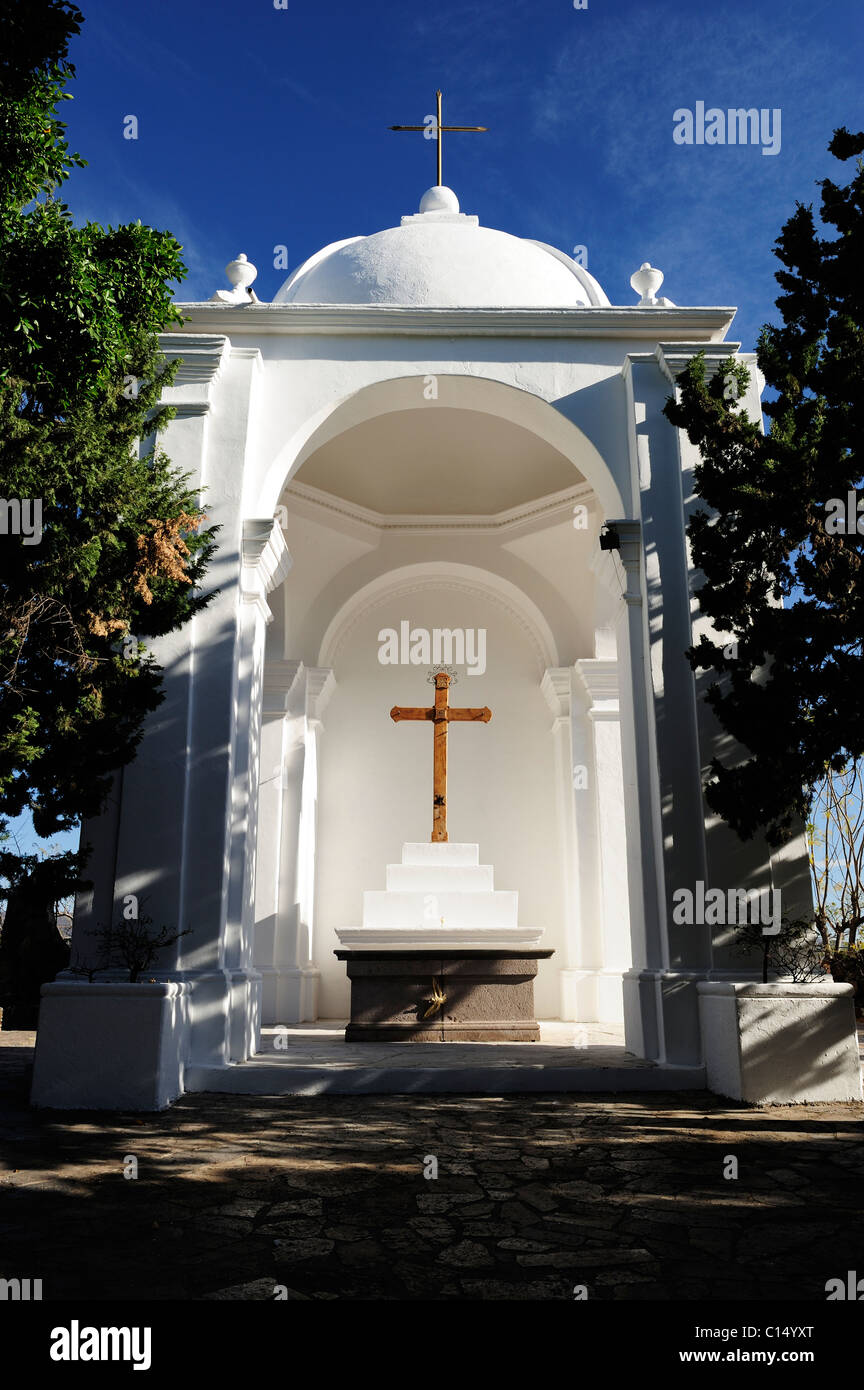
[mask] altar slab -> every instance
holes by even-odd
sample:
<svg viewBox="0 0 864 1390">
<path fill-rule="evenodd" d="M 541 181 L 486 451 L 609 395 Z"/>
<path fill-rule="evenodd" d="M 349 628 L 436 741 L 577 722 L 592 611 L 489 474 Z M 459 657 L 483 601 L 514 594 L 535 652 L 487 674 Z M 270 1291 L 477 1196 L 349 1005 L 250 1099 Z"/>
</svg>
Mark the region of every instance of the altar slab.
<svg viewBox="0 0 864 1390">
<path fill-rule="evenodd" d="M 527 951 L 443 949 L 396 952 L 392 950 L 339 950 L 335 955 L 346 963 L 351 989 L 351 1020 L 345 1031 L 346 1042 L 470 1042 L 501 1041 L 527 1043 L 539 1042 L 540 1032 L 534 1013 L 533 987 L 539 960 L 551 958 L 552 949 Z"/>
</svg>

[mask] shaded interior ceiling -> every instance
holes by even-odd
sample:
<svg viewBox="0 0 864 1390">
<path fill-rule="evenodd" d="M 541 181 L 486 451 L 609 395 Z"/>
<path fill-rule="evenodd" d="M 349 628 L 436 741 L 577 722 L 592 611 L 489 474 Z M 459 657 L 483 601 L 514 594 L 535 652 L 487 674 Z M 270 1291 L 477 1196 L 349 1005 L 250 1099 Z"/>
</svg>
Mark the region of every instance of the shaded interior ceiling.
<svg viewBox="0 0 864 1390">
<path fill-rule="evenodd" d="M 561 453 L 527 430 L 487 413 L 431 405 L 426 409 L 391 412 L 359 424 L 321 446 L 300 468 L 295 480 L 381 514 L 492 515 L 580 484 L 584 477 Z"/>
</svg>

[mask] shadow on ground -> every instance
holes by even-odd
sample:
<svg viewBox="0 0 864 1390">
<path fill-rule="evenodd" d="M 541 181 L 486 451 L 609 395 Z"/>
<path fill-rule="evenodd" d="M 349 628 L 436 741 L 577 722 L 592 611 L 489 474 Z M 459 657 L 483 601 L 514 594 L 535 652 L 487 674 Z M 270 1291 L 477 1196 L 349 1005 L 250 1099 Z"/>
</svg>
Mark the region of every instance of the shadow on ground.
<svg viewBox="0 0 864 1390">
<path fill-rule="evenodd" d="M 746 1109 L 702 1093 L 487 1096 L 255 1097 L 197 1094 L 154 1116 L 31 1111 L 27 1103 L 27 1058 L 7 1051 L 0 1075 L 0 1277 L 42 1278 L 45 1300 L 271 1298 L 278 1284 L 294 1299 L 401 1300 L 573 1299 L 575 1285 L 587 1285 L 589 1299 L 782 1299 L 823 1302 L 825 1281 L 861 1264 L 862 1106 L 840 1105 Z M 123 1178 L 130 1157 L 138 1161 L 138 1179 Z"/>
</svg>

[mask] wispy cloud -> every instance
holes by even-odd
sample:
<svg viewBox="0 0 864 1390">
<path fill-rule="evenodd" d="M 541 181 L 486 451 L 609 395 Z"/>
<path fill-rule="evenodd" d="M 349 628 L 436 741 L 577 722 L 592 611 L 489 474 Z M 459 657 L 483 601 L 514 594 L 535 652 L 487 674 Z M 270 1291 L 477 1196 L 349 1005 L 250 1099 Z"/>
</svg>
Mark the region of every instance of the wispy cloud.
<svg viewBox="0 0 864 1390">
<path fill-rule="evenodd" d="M 152 80 L 158 76 L 160 81 L 169 74 L 187 80 L 196 80 L 202 76 L 202 65 L 196 65 L 172 49 L 164 39 L 157 40 L 152 37 L 155 27 L 151 24 L 136 23 L 134 10 L 127 6 L 120 15 L 115 11 L 112 22 L 102 17 L 98 12 L 88 15 L 84 35 L 87 41 L 104 49 L 111 62 L 126 71 L 137 71 Z"/>
</svg>

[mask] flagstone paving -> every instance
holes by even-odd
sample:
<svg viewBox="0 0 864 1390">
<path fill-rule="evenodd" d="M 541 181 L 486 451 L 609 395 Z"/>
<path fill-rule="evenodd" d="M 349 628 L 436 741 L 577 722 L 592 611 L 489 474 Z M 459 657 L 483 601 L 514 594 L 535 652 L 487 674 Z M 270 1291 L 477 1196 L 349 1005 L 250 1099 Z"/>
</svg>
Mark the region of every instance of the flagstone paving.
<svg viewBox="0 0 864 1390">
<path fill-rule="evenodd" d="M 44 1299 L 272 1299 L 278 1285 L 291 1300 L 571 1300 L 582 1285 L 591 1299 L 783 1299 L 824 1302 L 826 1281 L 863 1267 L 864 1107 L 843 1104 L 747 1109 L 701 1093 L 468 1096 L 296 1096 L 275 1098 L 196 1094 L 157 1115 L 35 1112 L 26 1105 L 31 1038 L 0 1034 L 0 1276 L 42 1278 Z M 138 1178 L 123 1178 L 130 1159 L 137 1160 Z"/>
</svg>

